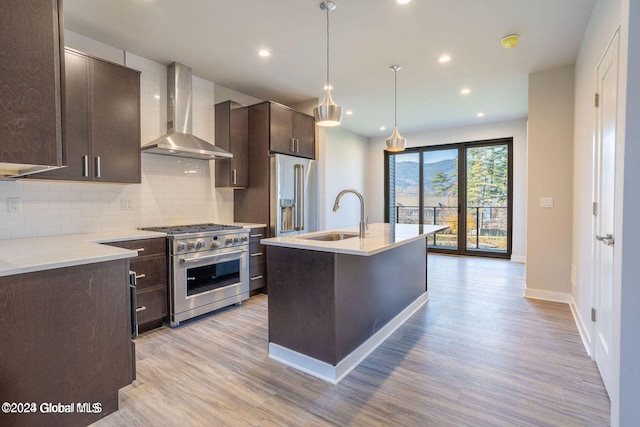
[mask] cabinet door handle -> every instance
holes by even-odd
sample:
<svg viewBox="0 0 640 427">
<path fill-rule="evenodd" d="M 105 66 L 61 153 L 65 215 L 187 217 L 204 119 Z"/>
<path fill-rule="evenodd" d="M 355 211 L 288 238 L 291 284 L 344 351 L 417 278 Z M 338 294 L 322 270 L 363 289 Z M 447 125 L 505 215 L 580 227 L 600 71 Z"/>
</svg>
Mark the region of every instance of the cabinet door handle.
<svg viewBox="0 0 640 427">
<path fill-rule="evenodd" d="M 291 138 L 291 152 L 295 152 L 295 138 Z"/>
<path fill-rule="evenodd" d="M 259 253 L 253 253 L 249 255 L 252 257 L 262 256 L 264 254 L 261 252 L 257 252 Z"/>
<path fill-rule="evenodd" d="M 147 276 L 144 274 L 138 274 L 135 276 L 136 278 L 137 279 L 145 278 Z"/>
<path fill-rule="evenodd" d="M 299 153 L 299 139 L 296 139 L 296 153 Z"/>
<path fill-rule="evenodd" d="M 253 234 L 249 236 L 252 238 L 260 237 L 264 236 L 260 233 L 261 234 Z"/>
<path fill-rule="evenodd" d="M 98 156 L 96 158 L 96 177 L 99 178 L 101 177 L 101 158 L 102 157 Z"/>
<path fill-rule="evenodd" d="M 238 170 L 234 169 L 232 171 L 232 182 L 235 186 L 237 183 L 237 171 Z"/>
<path fill-rule="evenodd" d="M 89 177 L 89 166 L 88 155 L 84 155 L 83 158 L 83 176 L 85 177 Z"/>
<path fill-rule="evenodd" d="M 145 251 L 145 248 L 139 248 L 135 249 L 131 249 L 138 252 L 142 252 Z"/>
<path fill-rule="evenodd" d="M 251 281 L 256 280 L 262 279 L 264 277 L 261 275 L 260 275 L 250 278 Z"/>
<path fill-rule="evenodd" d="M 136 312 L 138 312 L 143 311 L 147 309 L 146 306 L 142 306 L 137 308 L 136 307 Z"/>
</svg>

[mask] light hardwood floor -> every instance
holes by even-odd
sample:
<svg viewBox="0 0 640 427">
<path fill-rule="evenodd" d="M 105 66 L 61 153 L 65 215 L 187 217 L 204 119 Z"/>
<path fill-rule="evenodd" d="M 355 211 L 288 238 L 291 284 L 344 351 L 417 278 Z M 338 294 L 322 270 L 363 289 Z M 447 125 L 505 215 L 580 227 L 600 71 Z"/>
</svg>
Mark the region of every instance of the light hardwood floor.
<svg viewBox="0 0 640 427">
<path fill-rule="evenodd" d="M 250 299 L 244 305 L 184 323 L 177 329 L 162 328 L 142 335 L 136 340 L 138 380 L 121 391 L 121 409 L 95 424 L 101 426 L 185 426 L 346 426 L 605 426 L 609 424 L 609 401 L 595 364 L 588 358 L 567 305 L 523 299 L 524 265 L 502 260 L 429 255 L 428 274 L 430 301 L 338 385 L 334 386 L 270 360 L 267 354 L 267 296 L 261 295 Z"/>
</svg>

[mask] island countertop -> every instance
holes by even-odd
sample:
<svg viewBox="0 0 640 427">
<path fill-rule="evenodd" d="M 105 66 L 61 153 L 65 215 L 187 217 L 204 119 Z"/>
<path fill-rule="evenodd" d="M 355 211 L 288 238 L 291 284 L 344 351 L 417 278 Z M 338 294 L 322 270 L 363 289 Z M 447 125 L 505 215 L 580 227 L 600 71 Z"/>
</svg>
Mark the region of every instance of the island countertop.
<svg viewBox="0 0 640 427">
<path fill-rule="evenodd" d="M 358 234 L 358 227 L 323 231 L 291 236 L 287 236 L 262 239 L 260 243 L 267 245 L 326 252 L 365 256 L 369 256 L 424 238 L 428 235 L 449 228 L 444 225 L 395 224 L 384 223 L 369 224 L 364 238 L 355 237 L 342 240 L 330 241 L 310 240 L 311 237 L 332 233 L 351 233 Z"/>
</svg>

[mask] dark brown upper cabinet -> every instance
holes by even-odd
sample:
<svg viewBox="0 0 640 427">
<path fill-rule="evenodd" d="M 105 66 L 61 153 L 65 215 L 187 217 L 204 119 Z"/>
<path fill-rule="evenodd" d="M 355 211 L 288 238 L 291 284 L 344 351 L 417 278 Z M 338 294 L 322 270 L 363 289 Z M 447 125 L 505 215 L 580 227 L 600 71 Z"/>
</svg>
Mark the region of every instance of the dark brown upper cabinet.
<svg viewBox="0 0 640 427">
<path fill-rule="evenodd" d="M 233 154 L 233 158 L 215 160 L 215 187 L 247 188 L 249 184 L 248 155 L 248 107 L 232 101 L 226 101 L 215 105 L 215 145 Z"/>
<path fill-rule="evenodd" d="M 33 176 L 39 178 L 125 183 L 141 183 L 140 126 L 140 72 L 80 53 L 67 48 L 65 55 L 66 107 L 65 111 L 66 137 L 65 141 L 66 163 L 67 167 Z"/>
<path fill-rule="evenodd" d="M 270 139 L 270 151 L 290 155 L 309 158 L 314 158 L 315 152 L 315 121 L 313 117 L 296 111 L 288 107 L 269 101 L 268 101 L 270 113 L 269 125 Z"/>
<path fill-rule="evenodd" d="M 63 130 L 62 114 L 63 108 L 63 30 L 61 6 L 62 0 L 2 0 L 0 4 L 0 56 L 2 64 L 0 78 L 0 163 L 58 166 L 63 164 L 62 152 Z"/>
</svg>

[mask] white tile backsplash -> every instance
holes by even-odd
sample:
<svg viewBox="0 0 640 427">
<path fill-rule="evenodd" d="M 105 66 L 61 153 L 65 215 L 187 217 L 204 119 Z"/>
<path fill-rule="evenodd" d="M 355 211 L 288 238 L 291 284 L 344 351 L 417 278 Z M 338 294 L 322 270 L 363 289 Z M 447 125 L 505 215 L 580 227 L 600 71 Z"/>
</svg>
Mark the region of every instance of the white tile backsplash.
<svg viewBox="0 0 640 427">
<path fill-rule="evenodd" d="M 39 181 L 31 179 L 16 181 L 0 181 L 0 239 L 4 239 L 131 229 L 139 227 L 204 222 L 233 222 L 233 189 L 215 189 L 215 162 L 188 159 L 142 153 L 142 183 L 129 185 L 54 181 Z M 126 51 L 126 65 L 141 72 L 141 139 L 142 145 L 166 133 L 166 66 L 130 53 Z M 193 83 L 193 130 L 196 135 L 208 141 L 214 141 L 214 83 L 194 76 Z M 19 197 L 22 201 L 22 212 L 8 213 L 7 202 L 8 197 Z M 121 203 L 122 198 L 130 200 L 132 209 L 124 210 Z M 92 54 L 88 41 L 84 39 L 85 52 Z"/>
</svg>

